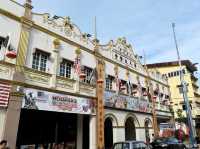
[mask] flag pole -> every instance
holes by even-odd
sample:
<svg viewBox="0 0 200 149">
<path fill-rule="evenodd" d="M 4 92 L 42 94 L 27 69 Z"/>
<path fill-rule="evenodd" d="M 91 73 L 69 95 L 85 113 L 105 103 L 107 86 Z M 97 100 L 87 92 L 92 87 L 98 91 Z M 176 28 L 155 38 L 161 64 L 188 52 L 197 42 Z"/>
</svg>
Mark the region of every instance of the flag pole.
<svg viewBox="0 0 200 149">
<path fill-rule="evenodd" d="M 195 142 L 196 143 L 194 135 L 194 131 L 193 122 L 191 110 L 188 99 L 187 90 L 187 83 L 184 79 L 184 73 L 183 75 L 181 60 L 178 46 L 176 37 L 175 28 L 175 23 L 172 23 L 172 27 L 174 40 L 177 54 L 178 61 L 179 65 L 180 77 L 181 86 L 183 94 L 183 97 L 186 108 L 186 113 L 187 121 L 189 126 L 190 132 L 190 142 L 193 147 L 194 147 Z"/>
</svg>

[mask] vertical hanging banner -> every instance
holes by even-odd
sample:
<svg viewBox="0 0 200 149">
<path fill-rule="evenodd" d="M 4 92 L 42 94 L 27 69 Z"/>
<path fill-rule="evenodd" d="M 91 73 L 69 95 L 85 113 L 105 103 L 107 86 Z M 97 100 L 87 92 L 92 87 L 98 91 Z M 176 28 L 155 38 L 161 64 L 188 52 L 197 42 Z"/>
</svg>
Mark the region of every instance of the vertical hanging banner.
<svg viewBox="0 0 200 149">
<path fill-rule="evenodd" d="M 98 78 L 97 83 L 97 149 L 104 149 L 104 106 L 103 102 L 104 92 L 104 81 L 102 80 L 106 79 L 104 77 L 105 73 L 104 66 L 104 62 L 102 60 L 98 59 L 97 60 L 97 80 Z"/>
</svg>

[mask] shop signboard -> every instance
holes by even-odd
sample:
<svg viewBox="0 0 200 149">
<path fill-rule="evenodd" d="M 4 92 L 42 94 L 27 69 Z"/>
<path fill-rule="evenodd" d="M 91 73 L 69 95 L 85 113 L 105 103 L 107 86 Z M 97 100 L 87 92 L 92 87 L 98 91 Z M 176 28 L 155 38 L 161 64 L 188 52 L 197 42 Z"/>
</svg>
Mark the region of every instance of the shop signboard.
<svg viewBox="0 0 200 149">
<path fill-rule="evenodd" d="M 118 95 L 117 94 L 113 92 L 105 91 L 104 94 L 104 100 L 105 100 L 104 102 L 105 106 L 110 107 L 122 109 L 131 110 L 141 112 L 149 113 L 153 112 L 151 110 L 151 108 L 152 110 L 151 105 L 148 101 L 144 99 L 140 99 L 132 96 Z"/>
<path fill-rule="evenodd" d="M 62 112 L 71 113 L 90 114 L 95 114 L 95 109 L 94 100 L 86 98 L 71 96 L 72 95 L 59 94 L 46 91 L 39 90 L 28 88 L 26 89 L 24 89 L 24 94 L 25 94 L 23 99 L 22 108 L 29 109 L 42 110 L 49 111 Z"/>
<path fill-rule="evenodd" d="M 160 123 L 159 126 L 160 129 L 158 130 L 160 130 L 159 135 L 161 137 L 169 137 L 173 136 L 174 132 L 174 124 L 172 123 Z"/>
</svg>

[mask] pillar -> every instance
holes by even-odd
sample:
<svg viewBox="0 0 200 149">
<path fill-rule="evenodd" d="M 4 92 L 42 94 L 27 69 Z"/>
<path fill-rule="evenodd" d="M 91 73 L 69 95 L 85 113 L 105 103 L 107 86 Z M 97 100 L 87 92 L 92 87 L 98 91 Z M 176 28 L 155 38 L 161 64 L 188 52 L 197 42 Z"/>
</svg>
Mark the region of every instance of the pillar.
<svg viewBox="0 0 200 149">
<path fill-rule="evenodd" d="M 3 138 L 3 132 L 5 123 L 6 113 L 7 110 L 3 108 L 1 109 L 0 107 L 0 140 L 4 139 Z"/>
<path fill-rule="evenodd" d="M 78 149 L 82 149 L 83 141 L 83 115 L 78 114 L 80 115 L 77 116 L 77 146 L 76 144 L 77 148 Z"/>
<path fill-rule="evenodd" d="M 25 81 L 24 71 L 24 67 L 26 64 L 27 53 L 29 41 L 30 33 L 31 28 L 33 23 L 31 19 L 32 19 L 31 13 L 32 9 L 31 0 L 26 0 L 25 5 L 24 3 L 25 11 L 24 15 L 21 19 L 22 26 L 20 36 L 17 52 L 16 64 L 15 71 L 13 75 L 13 79 L 14 81 L 23 82 Z M 22 104 L 23 94 L 18 92 L 17 90 L 17 86 L 16 85 L 12 85 L 11 90 L 9 101 L 9 105 L 8 105 L 5 123 L 3 138 L 7 140 L 10 147 L 12 149 L 16 148 L 16 144 L 18 127 L 19 123 L 20 115 Z"/>
<path fill-rule="evenodd" d="M 53 62 L 52 66 L 53 70 L 51 80 L 51 87 L 54 88 L 56 87 L 56 77 L 58 72 L 59 64 L 59 55 L 60 41 L 57 39 L 56 38 L 53 42 L 54 47 L 53 52 L 51 57 L 53 58 Z"/>
<path fill-rule="evenodd" d="M 90 129 L 89 136 L 89 149 L 96 149 L 96 116 L 92 116 L 94 115 L 90 116 L 89 131 Z"/>
<path fill-rule="evenodd" d="M 124 126 L 119 126 L 121 127 L 114 127 L 113 130 L 113 143 L 123 141 L 125 141 L 125 130 Z"/>
<path fill-rule="evenodd" d="M 18 129 L 19 122 L 20 118 L 20 114 L 22 105 L 23 94 L 22 94 L 15 92 L 11 92 L 8 108 L 6 116 L 6 123 L 5 123 L 3 139 L 7 140 L 10 148 L 12 149 L 16 148 L 17 133 Z"/>
<path fill-rule="evenodd" d="M 146 136 L 145 138 L 146 133 L 145 135 L 145 129 L 143 128 L 136 128 L 136 140 L 145 141 L 146 141 Z"/>
</svg>

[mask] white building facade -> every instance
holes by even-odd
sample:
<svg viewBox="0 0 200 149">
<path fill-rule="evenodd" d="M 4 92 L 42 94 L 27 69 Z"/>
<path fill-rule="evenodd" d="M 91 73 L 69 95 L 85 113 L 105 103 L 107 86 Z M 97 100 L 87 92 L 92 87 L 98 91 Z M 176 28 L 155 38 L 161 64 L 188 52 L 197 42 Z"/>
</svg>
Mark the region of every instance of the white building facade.
<svg viewBox="0 0 200 149">
<path fill-rule="evenodd" d="M 130 139 L 142 140 L 147 141 L 153 132 L 152 109 L 152 99 L 153 95 L 149 95 L 150 88 L 152 88 L 156 103 L 156 113 L 158 118 L 158 122 L 166 122 L 170 120 L 172 116 L 168 105 L 170 97 L 169 88 L 167 80 L 158 74 L 154 73 L 148 73 L 146 68 L 141 64 L 139 58 L 134 52 L 132 46 L 127 43 L 125 38 L 120 38 L 115 41 L 111 41 L 106 45 L 99 45 L 99 43 L 91 39 L 88 34 L 82 33 L 78 27 L 72 23 L 69 17 L 50 16 L 47 12 L 43 14 L 33 13 L 32 8 L 31 1 L 29 0 L 23 5 L 11 0 L 0 1 L 0 82 L 1 86 L 0 99 L 0 139 L 7 139 L 11 148 L 22 148 L 26 145 L 32 145 L 36 147 L 42 144 L 50 148 L 58 144 L 62 146 L 80 149 L 89 149 L 102 148 L 97 144 L 102 143 L 105 148 L 110 148 L 114 142 Z M 98 108 L 99 100 L 99 96 L 102 96 L 104 107 L 103 114 L 104 132 L 98 131 L 103 125 L 97 125 L 101 121 L 97 117 L 102 116 L 101 112 Z M 99 57 L 104 64 L 103 77 L 105 78 L 102 82 L 98 77 L 97 70 Z M 100 93 L 97 86 L 100 82 L 105 89 Z M 107 132 L 110 132 L 112 136 L 108 138 Z M 103 135 L 103 140 L 100 136 Z"/>
</svg>

